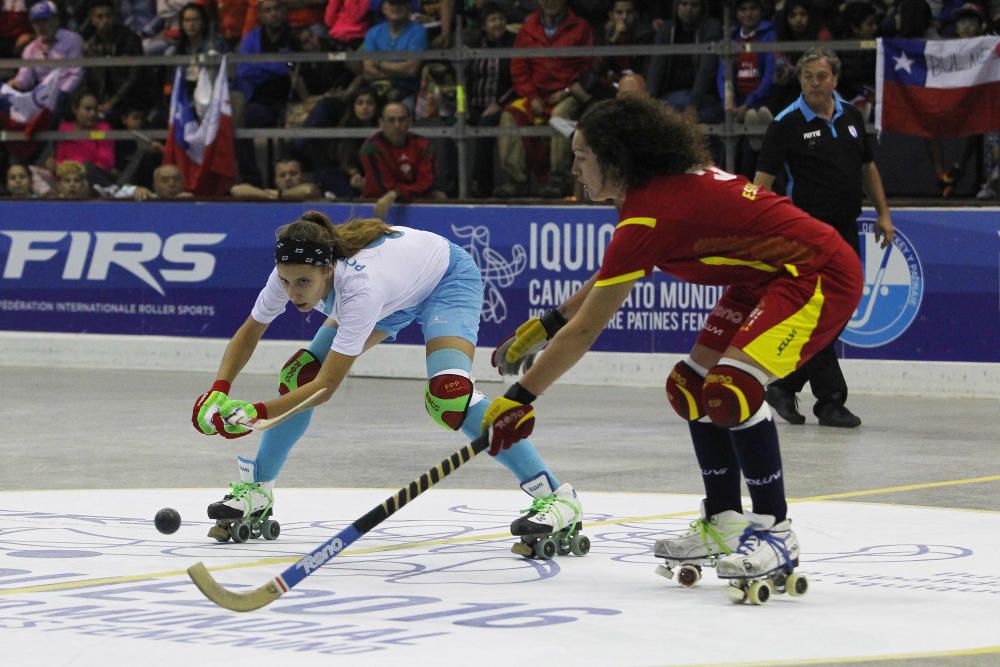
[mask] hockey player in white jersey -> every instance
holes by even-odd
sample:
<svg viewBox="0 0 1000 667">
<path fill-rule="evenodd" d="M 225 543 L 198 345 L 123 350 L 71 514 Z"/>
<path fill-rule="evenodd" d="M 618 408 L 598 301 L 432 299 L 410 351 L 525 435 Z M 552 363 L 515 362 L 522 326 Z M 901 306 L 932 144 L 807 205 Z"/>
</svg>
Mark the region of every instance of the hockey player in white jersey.
<svg viewBox="0 0 1000 667">
<path fill-rule="evenodd" d="M 322 389 L 326 392 L 309 407 L 263 433 L 255 459 L 238 458 L 239 479 L 223 499 L 208 506 L 208 516 L 218 521 L 208 534 L 218 540 L 275 539 L 281 529 L 273 519 L 274 484 L 293 446 L 307 430 L 313 408 L 333 396 L 357 357 L 380 342 L 393 340 L 398 332 L 415 321 L 421 327 L 426 347 L 427 382 L 424 395 L 426 411 L 439 425 L 475 438 L 481 435 L 488 401 L 476 388 L 470 375 L 483 298 L 483 282 L 478 268 L 469 254 L 443 237 L 427 231 L 389 225 L 378 219 L 358 219 L 336 226 L 322 213 L 311 211 L 278 230 L 274 267 L 248 318 L 229 342 L 212 387 L 197 399 L 191 420 L 202 434 L 238 438 L 252 431 L 239 421 L 279 417 Z M 579 534 L 581 506 L 573 486 L 559 481 L 528 441 L 509 449 L 489 451 L 512 472 L 534 502 L 527 515 L 511 524 L 514 535 L 527 535 L 531 550 L 515 544 L 514 552 L 547 559 L 555 552 L 585 554 L 590 544 Z M 307 348 L 295 352 L 280 372 L 279 397 L 258 403 L 230 398 L 231 385 L 252 355 L 267 326 L 284 311 L 289 301 L 301 312 L 321 311 L 327 318 Z M 545 539 L 554 534 L 554 547 Z"/>
</svg>

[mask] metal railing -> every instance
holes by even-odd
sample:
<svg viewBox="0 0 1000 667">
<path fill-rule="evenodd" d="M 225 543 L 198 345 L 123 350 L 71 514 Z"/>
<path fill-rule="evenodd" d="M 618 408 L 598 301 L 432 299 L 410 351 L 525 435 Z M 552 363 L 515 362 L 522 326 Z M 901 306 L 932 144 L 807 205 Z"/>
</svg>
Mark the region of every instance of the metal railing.
<svg viewBox="0 0 1000 667">
<path fill-rule="evenodd" d="M 463 44 L 461 16 L 456 18 L 455 47 L 420 51 L 387 51 L 371 52 L 351 51 L 242 54 L 237 53 L 188 56 L 135 56 L 91 57 L 39 62 L 38 67 L 112 67 L 219 66 L 225 56 L 231 71 L 240 63 L 286 62 L 290 64 L 405 60 L 446 61 L 454 66 L 456 77 L 456 106 L 455 121 L 453 125 L 428 127 L 416 124 L 411 131 L 430 138 L 447 138 L 455 141 L 457 149 L 459 199 L 468 198 L 468 141 L 502 136 L 549 137 L 557 133 L 549 125 L 533 127 L 478 127 L 467 124 L 465 69 L 461 63 L 486 58 L 509 58 L 602 57 L 713 54 L 730 65 L 739 53 L 800 52 L 813 47 L 822 47 L 838 51 L 872 50 L 876 48 L 876 40 L 844 40 L 750 43 L 738 43 L 728 39 L 707 43 L 676 45 L 644 45 L 542 48 L 472 48 Z M 372 128 L 235 128 L 236 139 L 319 139 L 366 138 L 372 134 Z M 126 130 L 95 132 L 36 132 L 30 140 L 39 142 L 76 139 L 134 140 L 140 137 L 164 141 L 168 131 L 160 129 L 137 132 Z M 725 150 L 727 169 L 733 170 L 736 142 L 740 136 L 761 134 L 765 128 L 748 127 L 736 122 L 731 112 L 727 110 L 724 122 L 702 126 L 708 135 L 719 137 Z M 0 130 L 0 143 L 27 141 L 22 131 Z M 18 59 L 0 59 L 0 68 L 14 69 L 33 61 Z M 730 11 L 727 7 L 723 35 L 732 33 Z M 725 67 L 726 89 L 732 88 L 732 67 Z"/>
</svg>

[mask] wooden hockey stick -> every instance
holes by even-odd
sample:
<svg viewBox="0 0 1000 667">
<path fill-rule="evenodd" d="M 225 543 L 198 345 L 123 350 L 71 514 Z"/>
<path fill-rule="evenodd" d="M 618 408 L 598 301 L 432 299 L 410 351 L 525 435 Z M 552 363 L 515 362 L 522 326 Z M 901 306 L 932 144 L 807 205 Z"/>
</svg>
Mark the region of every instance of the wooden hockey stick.
<svg viewBox="0 0 1000 667">
<path fill-rule="evenodd" d="M 276 426 L 311 405 L 327 392 L 327 388 L 322 388 L 306 398 L 288 411 L 274 418 L 252 419 L 244 419 L 237 422 L 239 425 L 247 427 L 255 431 L 265 431 Z"/>
<path fill-rule="evenodd" d="M 254 610 L 265 606 L 281 596 L 354 542 L 422 493 L 434 485 L 489 446 L 488 436 L 484 434 L 451 455 L 385 500 L 362 517 L 306 555 L 261 587 L 245 593 L 233 592 L 220 585 L 201 561 L 186 570 L 193 582 L 209 600 L 226 609 L 242 612 Z"/>
</svg>

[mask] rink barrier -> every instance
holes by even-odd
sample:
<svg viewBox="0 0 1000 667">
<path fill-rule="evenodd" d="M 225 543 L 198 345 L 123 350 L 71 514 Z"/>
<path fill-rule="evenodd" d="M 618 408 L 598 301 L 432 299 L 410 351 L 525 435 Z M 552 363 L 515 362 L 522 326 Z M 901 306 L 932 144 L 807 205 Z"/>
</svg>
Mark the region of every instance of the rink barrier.
<svg viewBox="0 0 1000 667">
<path fill-rule="evenodd" d="M 336 222 L 371 215 L 370 203 L 107 202 L 7 201 L 0 225 L 0 334 L 0 364 L 49 364 L 184 369 L 216 368 L 224 340 L 242 323 L 273 265 L 273 230 L 309 209 L 321 209 Z M 856 390 L 996 396 L 1000 319 L 1000 208 L 892 209 L 898 237 L 887 250 L 876 243 L 873 215 L 867 210 L 859 220 L 866 290 L 837 347 Z M 412 205 L 392 207 L 388 222 L 438 232 L 471 253 L 485 278 L 479 345 L 487 351 L 523 321 L 558 304 L 594 272 L 615 229 L 616 217 L 611 207 L 575 206 Z M 639 282 L 571 380 L 587 384 L 659 385 L 664 368 L 689 350 L 723 288 L 689 284 L 656 273 Z M 392 377 L 423 377 L 423 355 L 406 351 L 421 342 L 419 327 L 408 327 L 394 345 L 384 345 L 358 362 L 357 373 Z M 287 355 L 289 342 L 311 338 L 323 316 L 291 311 L 270 325 L 259 359 L 267 359 L 272 341 L 278 351 L 265 367 L 276 368 Z M 492 369 L 477 367 L 479 378 L 493 378 Z"/>
<path fill-rule="evenodd" d="M 162 371 L 190 371 L 210 375 L 216 371 L 227 341 L 223 339 L 198 339 L 173 337 L 0 332 L 0 366 L 15 366 Z M 1000 363 L 914 362 L 883 360 L 844 360 L 842 366 L 852 393 L 921 396 L 961 396 L 1000 399 Z M 667 373 L 684 354 L 591 352 L 560 381 L 567 384 L 630 387 L 663 387 Z M 350 376 L 425 380 L 425 354 L 422 345 L 381 345 L 364 354 L 353 366 Z M 243 372 L 273 376 L 286 360 L 292 346 L 289 341 L 263 341 Z M 472 371 L 477 382 L 512 382 L 510 378 L 502 380 L 488 362 L 493 348 L 479 347 Z"/>
</svg>

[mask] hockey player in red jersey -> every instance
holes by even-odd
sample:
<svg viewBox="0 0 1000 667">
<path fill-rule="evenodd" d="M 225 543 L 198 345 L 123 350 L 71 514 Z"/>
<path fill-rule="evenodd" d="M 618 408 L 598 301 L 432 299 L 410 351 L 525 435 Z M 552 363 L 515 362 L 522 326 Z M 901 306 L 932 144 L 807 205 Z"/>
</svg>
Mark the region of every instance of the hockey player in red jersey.
<svg viewBox="0 0 1000 667">
<path fill-rule="evenodd" d="M 764 603 L 772 590 L 804 593 L 808 583 L 795 572 L 800 549 L 788 517 L 777 431 L 763 391 L 768 383 L 793 371 L 837 336 L 857 306 L 864 280 L 857 256 L 832 228 L 793 206 L 791 201 L 710 165 L 698 126 L 652 101 L 620 97 L 597 104 L 582 117 L 573 140 L 574 174 L 593 201 L 613 201 L 621 218 L 597 273 L 554 311 L 525 323 L 494 352 L 494 363 L 502 373 L 518 373 L 524 360 L 546 346 L 546 351 L 505 395 L 494 400 L 483 421 L 495 447 L 506 447 L 531 433 L 534 423 L 533 402 L 587 352 L 638 281 L 657 269 L 688 282 L 727 286 L 687 358 L 671 369 L 665 383 L 668 402 L 688 424 L 706 492 L 700 517 L 684 537 L 657 541 L 655 554 L 667 560 L 666 574 L 680 566 L 680 581 L 689 586 L 699 579 L 701 564 L 716 564 L 718 576 L 730 580 L 733 600 Z M 753 512 L 744 512 L 741 503 L 741 473 L 747 484 Z"/>
</svg>

